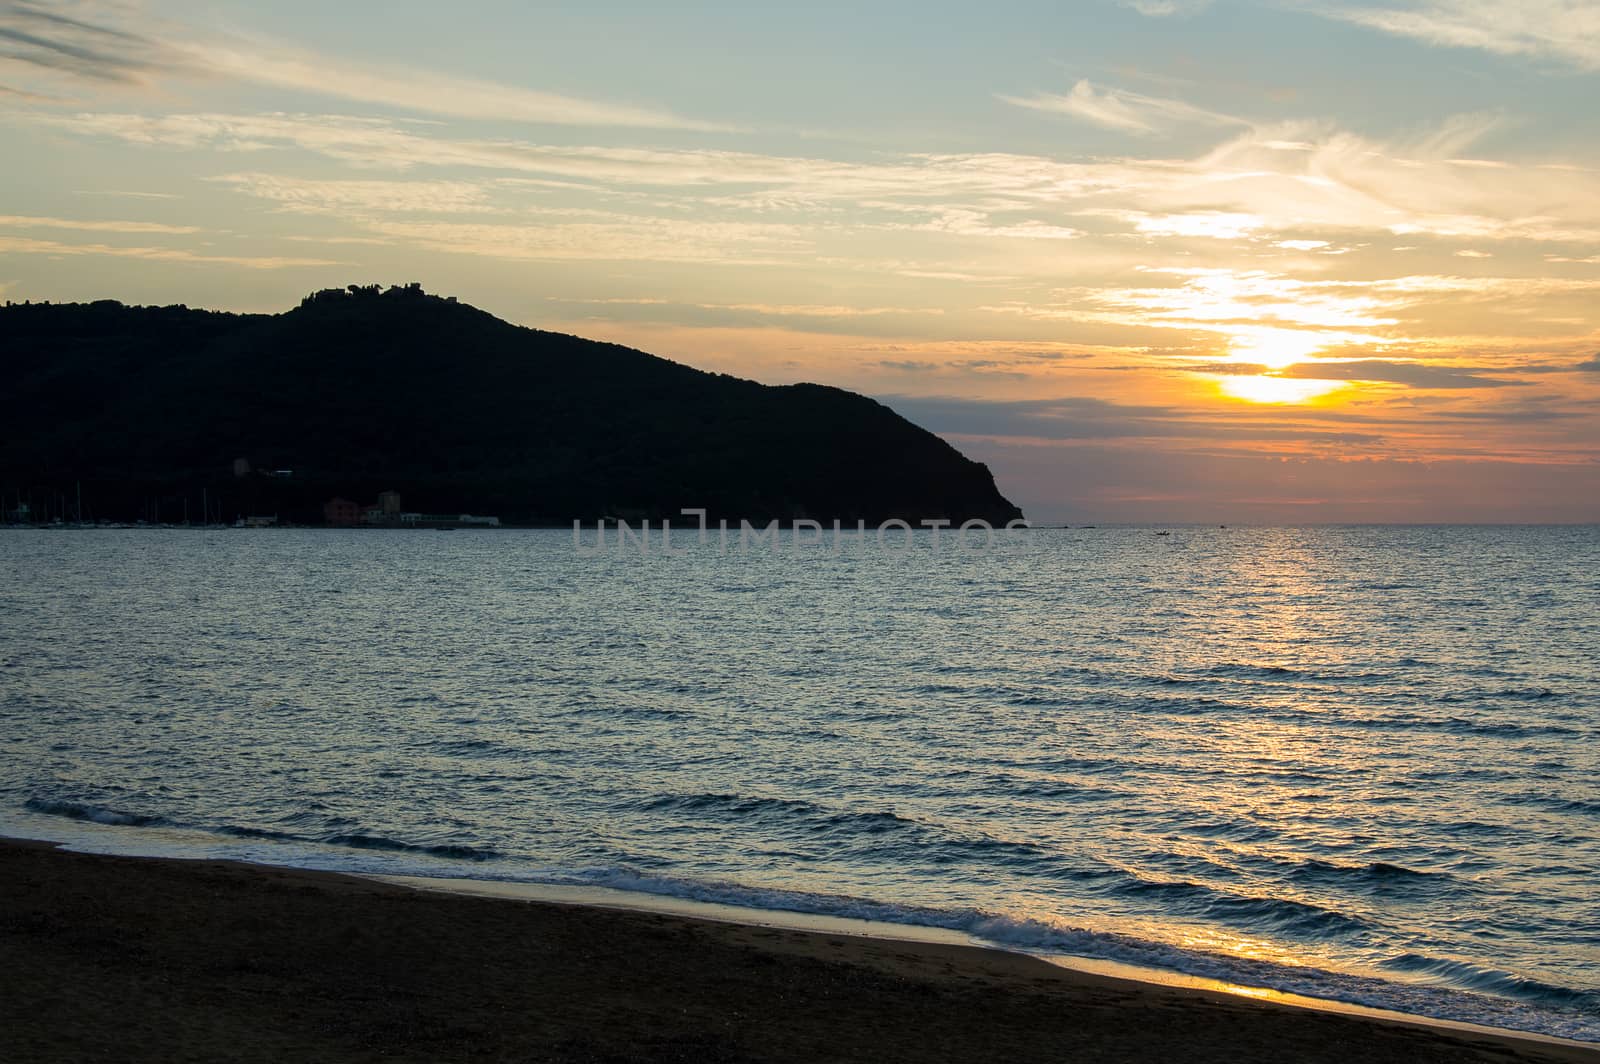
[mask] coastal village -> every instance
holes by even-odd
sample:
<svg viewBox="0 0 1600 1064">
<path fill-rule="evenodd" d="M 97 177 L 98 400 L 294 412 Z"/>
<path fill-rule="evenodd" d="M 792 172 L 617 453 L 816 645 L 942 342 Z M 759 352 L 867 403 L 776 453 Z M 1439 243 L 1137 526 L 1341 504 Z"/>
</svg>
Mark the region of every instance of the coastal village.
<svg viewBox="0 0 1600 1064">
<path fill-rule="evenodd" d="M 202 491 L 197 510 L 200 521 L 192 522 L 187 500 L 178 511 L 179 520 L 163 520 L 162 508 L 152 505 L 148 518 L 130 522 L 86 518 L 83 495 L 80 488 L 71 499 L 59 494 L 51 498 L 52 505 L 36 508 L 18 493 L 14 502 L 7 501 L 0 510 L 0 526 L 58 528 L 111 527 L 178 527 L 196 524 L 202 527 L 230 527 L 222 515 L 222 502 Z M 464 513 L 429 513 L 404 510 L 400 492 L 388 490 L 379 493 L 375 502 L 361 503 L 337 495 L 321 505 L 324 526 L 342 528 L 395 528 L 420 529 L 501 528 L 499 516 Z M 278 480 L 292 480 L 296 472 L 291 469 L 253 469 L 245 458 L 233 461 L 234 478 L 241 480 L 252 476 Z M 266 528 L 305 523 L 280 521 L 278 513 L 241 513 L 230 523 L 233 528 Z M 0 492 L 2 498 L 10 492 Z"/>
<path fill-rule="evenodd" d="M 361 526 L 415 528 L 434 528 L 500 527 L 500 517 L 468 514 L 430 514 L 403 510 L 399 493 L 391 490 L 379 493 L 377 501 L 370 504 L 362 504 L 340 497 L 331 498 L 323 505 L 323 514 L 326 525 L 337 527 L 356 527 Z"/>
</svg>

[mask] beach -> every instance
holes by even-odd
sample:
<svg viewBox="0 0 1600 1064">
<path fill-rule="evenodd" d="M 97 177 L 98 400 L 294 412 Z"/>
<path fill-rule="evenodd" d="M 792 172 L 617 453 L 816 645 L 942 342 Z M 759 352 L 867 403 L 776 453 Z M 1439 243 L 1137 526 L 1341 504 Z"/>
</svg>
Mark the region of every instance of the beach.
<svg viewBox="0 0 1600 1064">
<path fill-rule="evenodd" d="M 1117 1061 L 1600 1061 L 1600 1049 L 1381 1021 L 1085 974 L 1029 957 L 973 947 L 809 933 L 657 914 L 420 891 L 366 878 L 218 861 L 186 861 L 79 854 L 42 843 L 5 840 L 0 852 L 0 1055 L 9 1061 L 164 1060 L 938 1061 L 1083 1059 Z"/>
</svg>

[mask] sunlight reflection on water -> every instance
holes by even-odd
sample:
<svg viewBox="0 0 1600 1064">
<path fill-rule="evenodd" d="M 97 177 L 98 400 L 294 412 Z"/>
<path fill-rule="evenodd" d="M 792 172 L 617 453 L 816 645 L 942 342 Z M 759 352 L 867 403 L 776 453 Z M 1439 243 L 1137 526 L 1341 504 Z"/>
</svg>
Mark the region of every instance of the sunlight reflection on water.
<svg viewBox="0 0 1600 1064">
<path fill-rule="evenodd" d="M 160 531 L 0 533 L 6 587 L 0 594 L 0 806 L 14 812 L 141 828 L 178 825 L 220 832 L 240 846 L 315 845 L 317 860 L 396 871 L 454 863 L 467 875 L 589 878 L 614 885 L 719 883 L 952 912 L 971 910 L 1227 956 L 1469 990 L 1592 1014 L 1597 1002 L 1600 687 L 1600 531 L 1593 528 L 1182 529 L 1111 529 L 1035 532 L 1023 544 L 991 551 L 822 551 L 576 558 L 568 532 Z"/>
</svg>

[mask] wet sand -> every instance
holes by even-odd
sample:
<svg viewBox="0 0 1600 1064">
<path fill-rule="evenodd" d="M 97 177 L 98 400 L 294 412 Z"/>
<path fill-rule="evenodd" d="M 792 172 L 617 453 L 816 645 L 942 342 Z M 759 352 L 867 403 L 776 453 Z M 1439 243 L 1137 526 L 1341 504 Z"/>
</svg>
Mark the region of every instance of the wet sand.
<svg viewBox="0 0 1600 1064">
<path fill-rule="evenodd" d="M 1038 960 L 969 946 L 813 933 L 644 912 L 447 894 L 355 877 L 221 862 L 174 861 L 67 853 L 41 843 L 0 840 L 0 1061 L 827 1061 L 1407 1061 L 1586 1061 L 1600 1064 L 1600 1049 L 1374 1020 L 1070 971 Z"/>
</svg>

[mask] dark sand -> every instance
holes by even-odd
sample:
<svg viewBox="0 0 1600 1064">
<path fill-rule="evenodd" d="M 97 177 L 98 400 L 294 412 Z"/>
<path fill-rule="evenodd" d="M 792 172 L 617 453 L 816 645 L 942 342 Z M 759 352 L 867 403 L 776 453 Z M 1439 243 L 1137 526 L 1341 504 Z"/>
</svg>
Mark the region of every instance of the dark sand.
<svg viewBox="0 0 1600 1064">
<path fill-rule="evenodd" d="M 43 844 L 0 841 L 0 1061 L 32 1061 L 824 1061 L 1340 1061 L 1600 1061 L 1600 1051 L 1383 1022 L 1075 973 L 1029 958 L 967 947 L 907 943 L 777 930 L 651 914 L 439 894 L 335 875 L 214 862 L 182 862 L 65 853 Z"/>
</svg>

